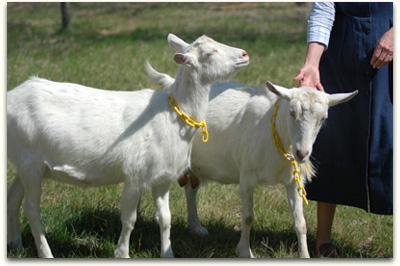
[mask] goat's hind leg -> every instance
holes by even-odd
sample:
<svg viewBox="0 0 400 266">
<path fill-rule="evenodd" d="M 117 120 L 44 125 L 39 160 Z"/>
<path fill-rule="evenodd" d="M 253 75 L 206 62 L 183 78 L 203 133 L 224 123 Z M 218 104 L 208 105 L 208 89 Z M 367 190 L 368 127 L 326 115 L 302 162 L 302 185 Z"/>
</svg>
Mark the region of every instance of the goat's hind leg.
<svg viewBox="0 0 400 266">
<path fill-rule="evenodd" d="M 306 223 L 304 218 L 303 209 L 303 199 L 299 195 L 297 189 L 298 186 L 296 181 L 294 179 L 291 183 L 286 186 L 287 197 L 294 221 L 294 225 L 298 240 L 298 252 L 300 258 L 310 258 L 308 250 L 306 232 L 307 234 Z"/>
<path fill-rule="evenodd" d="M 156 206 L 157 211 L 156 215 L 156 219 L 159 224 L 160 229 L 161 241 L 161 257 L 168 258 L 174 258 L 173 251 L 171 245 L 170 238 L 171 220 L 171 216 L 169 206 L 169 196 L 170 182 L 152 187 L 153 198 Z"/>
<path fill-rule="evenodd" d="M 34 238 L 38 253 L 39 257 L 44 258 L 53 258 L 51 250 L 49 246 L 46 238 L 43 232 L 40 220 L 40 208 L 41 186 L 41 182 L 44 172 L 44 168 L 39 164 L 33 164 L 25 171 L 20 173 L 20 176 L 24 189 L 25 200 L 23 205 L 24 211 L 28 219 L 32 233 Z"/>
<path fill-rule="evenodd" d="M 21 206 L 24 195 L 24 188 L 20 179 L 18 173 L 14 178 L 11 184 L 8 189 L 7 194 L 7 244 L 12 252 L 22 252 L 23 250 L 22 240 L 19 221 L 20 206 Z"/>
</svg>

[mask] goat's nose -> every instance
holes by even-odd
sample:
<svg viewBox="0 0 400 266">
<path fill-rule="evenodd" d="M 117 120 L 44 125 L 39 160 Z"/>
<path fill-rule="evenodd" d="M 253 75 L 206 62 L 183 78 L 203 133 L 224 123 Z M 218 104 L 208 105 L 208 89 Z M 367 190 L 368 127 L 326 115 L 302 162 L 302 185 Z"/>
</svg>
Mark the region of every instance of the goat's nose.
<svg viewBox="0 0 400 266">
<path fill-rule="evenodd" d="M 306 157 L 307 157 L 309 153 L 308 151 L 304 152 L 302 152 L 299 150 L 298 149 L 296 153 L 299 159 L 302 160 Z"/>
<path fill-rule="evenodd" d="M 248 55 L 246 51 L 243 51 L 242 53 L 242 57 L 248 57 Z"/>
</svg>

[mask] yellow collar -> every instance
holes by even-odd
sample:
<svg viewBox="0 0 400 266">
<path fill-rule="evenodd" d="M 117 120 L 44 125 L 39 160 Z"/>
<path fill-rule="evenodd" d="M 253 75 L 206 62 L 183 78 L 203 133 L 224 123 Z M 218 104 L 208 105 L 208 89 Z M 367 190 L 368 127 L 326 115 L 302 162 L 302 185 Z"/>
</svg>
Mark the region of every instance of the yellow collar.
<svg viewBox="0 0 400 266">
<path fill-rule="evenodd" d="M 168 96 L 170 99 L 170 105 L 173 110 L 178 114 L 181 119 L 189 125 L 193 127 L 199 128 L 202 127 L 202 140 L 204 143 L 208 141 L 208 133 L 206 123 L 204 119 L 203 120 L 202 122 L 198 122 L 193 119 L 186 114 L 180 111 L 180 109 L 178 105 L 175 101 L 171 92 Z"/>
<path fill-rule="evenodd" d="M 290 161 L 294 168 L 293 175 L 294 179 L 298 184 L 298 192 L 299 194 L 303 199 L 307 206 L 308 202 L 306 196 L 307 194 L 305 189 L 301 184 L 301 175 L 297 165 L 297 161 L 295 160 L 293 155 L 288 153 L 285 153 L 284 150 L 283 146 L 276 131 L 276 123 L 275 125 L 278 108 L 278 103 L 280 99 L 279 97 L 278 99 L 273 106 L 275 106 L 275 110 L 271 117 L 271 122 L 270 120 L 274 142 L 276 148 L 284 157 Z"/>
</svg>

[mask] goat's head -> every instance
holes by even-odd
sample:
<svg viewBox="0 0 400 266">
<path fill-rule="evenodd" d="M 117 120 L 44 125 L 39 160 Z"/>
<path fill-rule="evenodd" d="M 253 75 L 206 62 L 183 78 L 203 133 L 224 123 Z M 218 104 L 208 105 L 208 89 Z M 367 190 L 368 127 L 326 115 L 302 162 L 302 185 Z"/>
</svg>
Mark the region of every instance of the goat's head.
<svg viewBox="0 0 400 266">
<path fill-rule="evenodd" d="M 219 43 L 204 35 L 200 37 L 194 42 L 190 44 L 187 43 L 173 34 L 168 34 L 168 41 L 171 47 L 177 52 L 174 57 L 175 62 L 179 65 L 195 71 L 200 74 L 201 78 L 206 81 L 213 82 L 219 79 L 226 79 L 234 75 L 236 71 L 245 67 L 249 64 L 249 57 L 245 51 L 241 49 L 232 47 Z"/>
<path fill-rule="evenodd" d="M 348 101 L 354 97 L 358 92 L 329 94 L 322 92 L 310 87 L 293 88 L 289 89 L 275 85 L 269 82 L 267 82 L 268 89 L 283 99 L 288 102 L 287 114 L 286 118 L 289 132 L 289 136 L 292 146 L 294 158 L 300 163 L 304 163 L 308 159 L 312 152 L 312 148 L 314 143 L 323 123 L 328 116 L 328 108 L 335 105 Z"/>
</svg>

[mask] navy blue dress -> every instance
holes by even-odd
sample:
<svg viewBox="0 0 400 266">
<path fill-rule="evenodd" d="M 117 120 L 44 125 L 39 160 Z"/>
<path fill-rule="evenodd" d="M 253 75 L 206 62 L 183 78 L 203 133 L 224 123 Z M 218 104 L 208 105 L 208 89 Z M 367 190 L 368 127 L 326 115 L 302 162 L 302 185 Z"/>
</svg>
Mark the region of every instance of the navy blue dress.
<svg viewBox="0 0 400 266">
<path fill-rule="evenodd" d="M 331 34 L 329 46 L 322 56 L 320 64 L 320 72 L 321 80 L 326 92 L 332 93 L 359 90 L 359 94 L 350 101 L 333 107 L 329 111 L 328 118 L 317 138 L 314 148 L 312 159 L 318 167 L 318 175 L 307 187 L 308 198 L 314 200 L 358 207 L 370 212 L 378 214 L 393 214 L 393 63 L 387 65 L 378 70 L 371 67 L 370 62 L 376 44 L 383 34 L 393 26 L 393 3 L 360 3 L 336 3 L 336 12 L 334 25 Z"/>
</svg>

